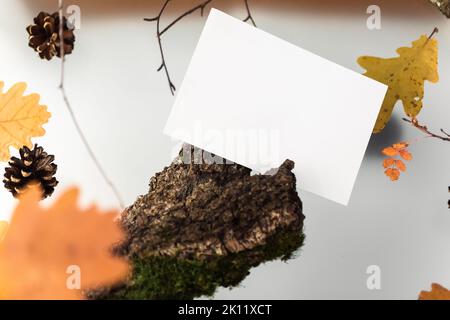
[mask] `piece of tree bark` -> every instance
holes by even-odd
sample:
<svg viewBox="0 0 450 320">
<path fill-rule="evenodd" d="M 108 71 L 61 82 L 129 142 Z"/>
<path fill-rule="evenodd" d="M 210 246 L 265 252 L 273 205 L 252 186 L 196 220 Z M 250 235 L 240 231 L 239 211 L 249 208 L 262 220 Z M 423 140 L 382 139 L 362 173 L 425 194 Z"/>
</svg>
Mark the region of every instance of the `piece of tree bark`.
<svg viewBox="0 0 450 320">
<path fill-rule="evenodd" d="M 189 147 L 168 167 L 151 179 L 149 193 L 141 197 L 122 214 L 121 223 L 129 238 L 117 250 L 119 254 L 131 258 L 134 266 L 133 274 L 126 284 L 105 292 L 98 292 L 90 297 L 144 299 L 190 299 L 203 295 L 212 295 L 218 286 L 236 286 L 249 274 L 250 268 L 272 259 L 288 259 L 304 243 L 302 203 L 297 194 L 295 176 L 291 171 L 295 164 L 287 159 L 274 175 L 251 175 L 251 170 L 236 164 L 207 164 L 206 158 L 211 159 L 211 154 Z M 190 155 L 186 164 L 186 155 Z"/>
<path fill-rule="evenodd" d="M 429 2 L 433 4 L 435 6 L 448 18 L 450 18 L 450 0 L 429 0 Z"/>
</svg>

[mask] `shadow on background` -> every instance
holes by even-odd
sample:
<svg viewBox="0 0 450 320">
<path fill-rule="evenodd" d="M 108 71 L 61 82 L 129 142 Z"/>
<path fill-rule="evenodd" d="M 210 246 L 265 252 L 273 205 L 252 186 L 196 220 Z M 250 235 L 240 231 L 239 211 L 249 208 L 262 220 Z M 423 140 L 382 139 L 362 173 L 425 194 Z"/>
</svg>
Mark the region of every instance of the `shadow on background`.
<svg viewBox="0 0 450 320">
<path fill-rule="evenodd" d="M 393 114 L 391 119 L 385 128 L 381 133 L 376 134 L 372 134 L 366 153 L 366 157 L 370 159 L 380 159 L 385 157 L 381 154 L 381 150 L 397 142 L 404 141 L 403 136 L 405 124 L 400 118 L 399 115 Z"/>
<path fill-rule="evenodd" d="M 257 10 L 280 11 L 286 11 L 290 13 L 305 12 L 319 14 L 333 15 L 338 14 L 342 15 L 357 14 L 357 15 L 366 14 L 366 10 L 369 5 L 376 4 L 382 8 L 382 14 L 414 18 L 436 17 L 441 14 L 426 0 L 380 0 L 376 1 L 370 0 L 344 0 L 340 1 L 332 0 L 256 0 L 249 0 L 249 5 Z M 150 17 L 157 14 L 165 0 L 66 0 L 64 5 L 78 5 L 84 10 L 83 14 L 87 16 L 91 16 L 95 15 L 97 18 L 109 16 L 118 16 L 126 14 L 134 14 L 141 13 L 143 17 Z M 29 9 L 34 13 L 41 11 L 56 11 L 57 5 L 57 0 L 19 0 L 24 2 Z M 180 13 L 202 2 L 203 0 L 181 0 L 172 2 L 169 7 L 169 11 L 173 13 Z M 209 7 L 211 6 L 226 10 L 227 9 L 241 7 L 245 11 L 244 0 L 213 0 Z"/>
</svg>

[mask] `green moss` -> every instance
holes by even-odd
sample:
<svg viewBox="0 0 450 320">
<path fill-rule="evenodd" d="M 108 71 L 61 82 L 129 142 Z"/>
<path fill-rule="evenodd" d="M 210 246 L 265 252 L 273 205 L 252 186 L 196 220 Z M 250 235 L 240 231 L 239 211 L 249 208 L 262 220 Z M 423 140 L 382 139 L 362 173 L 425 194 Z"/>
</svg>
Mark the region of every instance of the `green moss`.
<svg viewBox="0 0 450 320">
<path fill-rule="evenodd" d="M 276 259 L 287 260 L 304 244 L 304 234 L 299 232 L 288 232 L 272 237 L 267 244 L 254 249 L 207 260 L 193 260 L 179 259 L 175 257 L 150 257 L 145 259 L 133 258 L 133 277 L 127 286 L 113 291 L 108 298 L 113 299 L 165 299 L 188 300 L 203 296 L 212 296 L 218 287 L 236 287 L 250 273 L 250 269 L 262 263 Z"/>
</svg>

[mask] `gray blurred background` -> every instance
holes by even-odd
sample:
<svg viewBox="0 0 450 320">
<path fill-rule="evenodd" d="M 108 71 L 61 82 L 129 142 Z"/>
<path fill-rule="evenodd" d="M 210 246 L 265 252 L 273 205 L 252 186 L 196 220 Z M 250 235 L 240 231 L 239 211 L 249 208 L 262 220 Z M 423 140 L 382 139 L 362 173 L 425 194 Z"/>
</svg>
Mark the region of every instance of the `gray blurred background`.
<svg viewBox="0 0 450 320">
<path fill-rule="evenodd" d="M 300 190 L 300 196 L 304 203 L 306 243 L 295 259 L 287 263 L 277 262 L 268 263 L 255 269 L 239 288 L 219 290 L 214 298 L 233 299 L 416 299 L 420 290 L 429 288 L 432 281 L 450 287 L 450 211 L 446 205 L 450 195 L 447 191 L 450 180 L 450 143 L 428 138 L 410 148 L 414 157 L 399 182 L 392 183 L 383 174 L 381 149 L 395 142 L 420 137 L 421 133 L 401 122 L 402 108 L 397 104 L 397 109 L 389 125 L 383 133 L 372 138 L 359 174 L 349 206 L 345 207 Z M 67 57 L 67 91 L 80 122 L 105 168 L 119 188 L 128 205 L 147 190 L 150 177 L 170 163 L 175 143 L 161 133 L 174 99 L 170 94 L 165 76 L 155 70 L 161 63 L 153 24 L 142 19 L 156 15 L 163 1 L 139 0 L 79 0 L 65 1 L 66 5 L 76 4 L 81 7 L 81 29 L 76 31 L 77 41 L 74 53 Z M 393 57 L 397 47 L 410 45 L 412 41 L 438 27 L 440 83 L 426 84 L 424 106 L 419 118 L 437 132 L 440 127 L 450 129 L 450 109 L 448 89 L 450 85 L 450 22 L 425 0 L 362 1 L 284 1 L 250 0 L 254 18 L 260 28 L 351 69 L 362 72 L 356 62 L 358 55 Z M 57 89 L 59 78 L 59 61 L 42 62 L 27 45 L 26 27 L 40 10 L 56 11 L 57 0 L 2 0 L 0 10 L 0 78 L 9 87 L 19 80 L 29 83 L 29 92 L 38 92 L 53 115 L 46 127 L 46 137 L 34 139 L 57 157 L 58 177 L 61 182 L 56 196 L 68 186 L 76 184 L 82 189 L 82 203 L 86 205 L 94 201 L 106 208 L 117 206 L 115 199 L 90 160 L 77 135 Z M 178 87 L 182 80 L 205 20 L 196 13 L 180 23 L 165 35 L 163 40 L 172 77 Z M 371 3 L 381 6 L 382 29 L 370 31 L 366 26 L 366 9 Z M 213 6 L 243 19 L 246 14 L 241 0 L 216 1 Z M 381 290 L 368 290 L 366 268 L 377 264 L 381 269 Z M 0 218 L 7 219 L 16 203 L 4 189 L 0 194 Z M 196 1 L 174 0 L 166 22 L 193 5 Z M 328 130 L 318 125 L 317 130 Z"/>
</svg>

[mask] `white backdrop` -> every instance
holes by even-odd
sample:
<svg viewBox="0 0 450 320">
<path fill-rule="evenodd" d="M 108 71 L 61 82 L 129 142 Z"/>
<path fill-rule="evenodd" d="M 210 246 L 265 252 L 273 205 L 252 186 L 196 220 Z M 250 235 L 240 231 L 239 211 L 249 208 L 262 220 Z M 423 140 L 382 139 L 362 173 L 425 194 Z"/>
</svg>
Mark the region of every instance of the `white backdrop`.
<svg viewBox="0 0 450 320">
<path fill-rule="evenodd" d="M 296 259 L 288 263 L 274 262 L 256 268 L 240 287 L 232 290 L 220 289 L 214 297 L 239 299 L 278 298 L 376 298 L 415 299 L 420 291 L 436 281 L 450 288 L 450 212 L 447 208 L 447 187 L 450 183 L 450 144 L 430 139 L 413 147 L 414 159 L 398 183 L 392 183 L 384 176 L 379 151 L 383 147 L 400 140 L 412 138 L 421 135 L 417 130 L 405 126 L 400 120 L 393 120 L 383 134 L 373 138 L 365 157 L 349 206 L 345 207 L 307 193 L 301 193 L 306 217 L 306 243 Z M 159 1 L 117 1 L 94 1 L 78 0 L 66 4 L 81 4 L 82 24 L 78 31 L 75 51 L 67 60 L 67 91 L 80 122 L 105 168 L 119 188 L 128 205 L 147 190 L 150 177 L 170 163 L 175 143 L 161 133 L 173 102 L 164 75 L 155 71 L 161 62 L 152 24 L 143 22 L 141 18 L 156 15 Z M 355 60 L 361 55 L 394 56 L 396 47 L 408 45 L 422 34 L 428 34 L 437 25 L 440 29 L 440 83 L 426 85 L 425 106 L 420 116 L 421 120 L 437 129 L 450 126 L 449 88 L 450 84 L 450 22 L 423 0 L 405 1 L 377 1 L 382 10 L 382 30 L 369 31 L 366 26 L 368 0 L 354 1 L 338 5 L 329 0 L 325 6 L 316 6 L 305 0 L 297 4 L 254 0 L 261 6 L 254 6 L 254 18 L 262 29 L 354 70 L 361 71 Z M 89 158 L 75 131 L 57 89 L 59 78 L 59 61 L 42 62 L 28 46 L 25 28 L 41 8 L 53 12 L 58 1 L 2 0 L 0 4 L 0 78 L 9 87 L 17 81 L 26 81 L 29 85 L 28 92 L 38 92 L 52 114 L 45 137 L 34 140 L 56 155 L 60 183 L 55 196 L 71 184 L 81 186 L 83 205 L 95 201 L 105 208 L 114 207 L 116 201 Z M 164 41 L 170 68 L 176 85 L 180 84 L 205 20 L 194 15 L 166 34 Z M 366 267 L 376 264 L 381 268 L 381 290 L 369 291 L 366 286 Z M 0 218 L 8 218 L 16 202 L 4 188 L 0 193 Z M 246 16 L 242 8 L 224 8 L 219 1 L 219 8 L 238 16 Z M 398 107 L 397 119 L 402 112 Z"/>
</svg>

